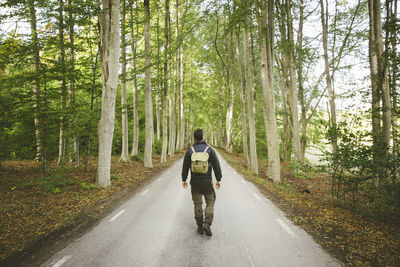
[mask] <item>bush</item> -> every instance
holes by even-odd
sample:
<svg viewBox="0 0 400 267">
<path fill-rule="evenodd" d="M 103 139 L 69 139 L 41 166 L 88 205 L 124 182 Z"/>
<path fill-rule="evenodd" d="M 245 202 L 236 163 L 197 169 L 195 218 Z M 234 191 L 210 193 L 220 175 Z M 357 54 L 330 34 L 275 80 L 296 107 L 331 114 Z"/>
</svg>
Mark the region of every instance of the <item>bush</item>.
<svg viewBox="0 0 400 267">
<path fill-rule="evenodd" d="M 353 209 L 360 208 L 370 214 L 379 215 L 400 214 L 400 183 L 399 168 L 400 162 L 399 151 L 382 146 L 373 146 L 372 139 L 372 133 L 365 130 L 361 130 L 357 126 L 362 124 L 362 118 L 354 115 L 348 117 L 335 128 L 329 128 L 327 138 L 331 141 L 337 139 L 338 146 L 335 153 L 325 151 L 325 159 L 328 163 L 325 167 L 326 171 L 331 175 L 332 183 L 331 191 L 334 198 L 350 202 Z"/>
</svg>

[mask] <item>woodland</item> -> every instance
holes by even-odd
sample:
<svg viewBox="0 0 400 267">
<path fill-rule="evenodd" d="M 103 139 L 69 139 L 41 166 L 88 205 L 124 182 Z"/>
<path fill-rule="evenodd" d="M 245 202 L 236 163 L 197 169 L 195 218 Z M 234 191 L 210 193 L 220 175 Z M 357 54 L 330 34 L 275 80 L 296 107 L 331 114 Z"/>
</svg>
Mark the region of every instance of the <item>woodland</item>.
<svg viewBox="0 0 400 267">
<path fill-rule="evenodd" d="M 0 0 L 0 147 L 1 191 L 8 194 L 16 188 L 22 190 L 28 185 L 6 180 L 10 169 L 26 164 L 31 169 L 53 174 L 56 168 L 78 168 L 92 177 L 90 181 L 79 180 L 78 188 L 105 190 L 119 179 L 113 179 L 112 165 L 123 164 L 124 168 L 137 168 L 141 174 L 180 155 L 193 141 L 193 131 L 198 128 L 204 129 L 206 141 L 226 156 L 235 159 L 247 174 L 269 182 L 271 188 L 284 188 L 290 183 L 298 184 L 302 194 L 313 194 L 316 187 L 321 186 L 331 204 L 352 214 L 396 226 L 400 221 L 400 135 L 398 130 L 400 110 L 398 104 L 400 55 L 398 50 L 400 26 L 398 0 L 226 0 L 222 1 L 204 0 L 94 0 Z M 44 181 L 28 182 L 38 184 L 51 195 L 57 195 L 70 185 L 68 181 L 56 175 L 49 175 Z M 312 183 L 314 176 L 323 177 L 324 185 Z M 11 211 L 4 207 L 2 217 Z"/>
</svg>

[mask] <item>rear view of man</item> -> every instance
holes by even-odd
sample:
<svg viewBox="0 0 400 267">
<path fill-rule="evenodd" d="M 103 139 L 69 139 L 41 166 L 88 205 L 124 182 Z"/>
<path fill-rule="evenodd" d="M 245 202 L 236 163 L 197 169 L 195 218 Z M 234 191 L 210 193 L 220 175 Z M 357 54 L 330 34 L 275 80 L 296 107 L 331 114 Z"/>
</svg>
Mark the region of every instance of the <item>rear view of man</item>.
<svg viewBox="0 0 400 267">
<path fill-rule="evenodd" d="M 217 181 L 216 184 L 216 188 L 220 189 L 220 182 L 222 177 L 220 165 L 216 152 L 204 142 L 203 130 L 199 129 L 194 132 L 195 143 L 186 153 L 184 159 L 182 170 L 182 185 L 185 189 L 189 186 L 186 182 L 189 170 L 191 170 L 191 178 L 190 182 L 191 188 L 192 198 L 194 205 L 194 209 L 195 219 L 198 227 L 197 231 L 201 234 L 205 233 L 208 236 L 212 236 L 211 228 L 210 227 L 213 221 L 214 209 L 214 205 L 216 197 L 212 182 L 212 170 L 214 170 L 214 174 Z M 204 196 L 206 206 L 204 214 L 202 206 L 203 202 L 202 198 Z"/>
</svg>

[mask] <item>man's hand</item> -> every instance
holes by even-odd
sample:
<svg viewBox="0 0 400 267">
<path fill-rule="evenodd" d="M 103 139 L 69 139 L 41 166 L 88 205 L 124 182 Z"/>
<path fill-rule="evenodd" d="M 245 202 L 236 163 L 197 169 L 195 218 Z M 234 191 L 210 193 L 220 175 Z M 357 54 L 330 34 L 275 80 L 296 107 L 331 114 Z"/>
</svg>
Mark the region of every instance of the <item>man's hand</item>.
<svg viewBox="0 0 400 267">
<path fill-rule="evenodd" d="M 219 189 L 220 189 L 220 187 L 221 185 L 219 181 L 217 181 L 216 184 L 216 188 Z"/>
<path fill-rule="evenodd" d="M 188 185 L 186 181 L 182 181 L 182 185 L 185 190 L 188 186 Z"/>
</svg>

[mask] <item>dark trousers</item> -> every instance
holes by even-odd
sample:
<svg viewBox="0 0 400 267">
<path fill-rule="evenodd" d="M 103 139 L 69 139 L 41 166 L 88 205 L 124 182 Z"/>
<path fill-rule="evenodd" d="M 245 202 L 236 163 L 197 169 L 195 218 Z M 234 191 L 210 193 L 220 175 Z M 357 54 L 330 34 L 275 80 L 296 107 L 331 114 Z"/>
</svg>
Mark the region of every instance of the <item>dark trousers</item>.
<svg viewBox="0 0 400 267">
<path fill-rule="evenodd" d="M 195 218 L 197 225 L 201 227 L 203 224 L 203 222 L 211 225 L 213 220 L 214 210 L 214 205 L 216 198 L 215 192 L 212 183 L 208 184 L 192 184 L 191 187 L 192 198 L 194 205 L 194 212 Z M 205 200 L 206 204 L 205 212 L 203 214 L 203 195 Z"/>
</svg>

